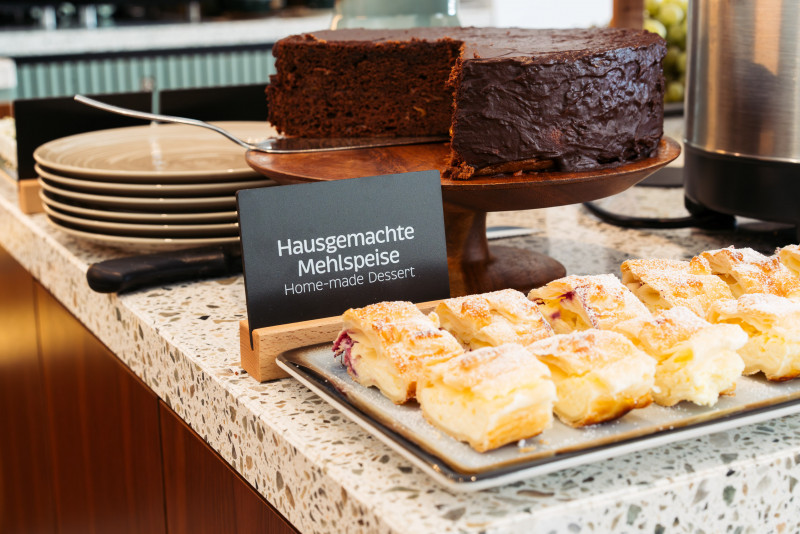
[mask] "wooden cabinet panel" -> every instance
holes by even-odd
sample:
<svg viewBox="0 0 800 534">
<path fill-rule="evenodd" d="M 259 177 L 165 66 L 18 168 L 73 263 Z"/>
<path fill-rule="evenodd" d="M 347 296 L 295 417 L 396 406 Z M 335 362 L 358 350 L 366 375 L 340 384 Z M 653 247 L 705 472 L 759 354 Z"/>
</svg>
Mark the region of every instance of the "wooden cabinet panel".
<svg viewBox="0 0 800 534">
<path fill-rule="evenodd" d="M 40 285 L 0 247 L 0 533 L 164 533 L 179 534 L 228 533 L 290 534 L 298 532 L 217 454 Z"/>
<path fill-rule="evenodd" d="M 161 424 L 168 530 L 170 534 L 211 534 L 233 532 L 240 534 L 288 534 L 297 532 L 289 523 L 193 431 L 165 405 L 161 402 Z"/>
<path fill-rule="evenodd" d="M 52 458 L 56 519 L 60 532 L 137 533 L 165 533 L 165 520 L 157 397 L 47 292 L 37 284 L 36 295 L 40 349 Z"/>
<path fill-rule="evenodd" d="M 55 531 L 53 498 L 50 489 L 52 475 L 49 454 L 49 443 L 46 433 L 46 416 L 38 354 L 34 301 L 34 282 L 31 276 L 0 247 L 0 531 L 5 534 L 51 532 Z"/>
</svg>

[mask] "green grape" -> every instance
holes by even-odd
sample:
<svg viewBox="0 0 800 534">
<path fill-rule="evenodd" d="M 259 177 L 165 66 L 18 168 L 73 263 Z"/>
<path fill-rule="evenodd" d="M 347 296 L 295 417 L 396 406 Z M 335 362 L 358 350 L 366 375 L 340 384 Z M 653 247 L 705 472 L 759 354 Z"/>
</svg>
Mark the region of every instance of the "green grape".
<svg viewBox="0 0 800 534">
<path fill-rule="evenodd" d="M 665 100 L 667 102 L 682 102 L 684 98 L 684 86 L 681 82 L 677 81 L 671 81 L 666 85 Z"/>
<path fill-rule="evenodd" d="M 674 46 L 670 46 L 667 51 L 667 53 L 663 60 L 663 63 L 662 63 L 665 75 L 669 75 L 676 70 L 676 63 L 681 52 L 679 48 Z"/>
<path fill-rule="evenodd" d="M 668 44 L 679 47 L 681 50 L 685 50 L 686 34 L 686 28 L 683 24 L 679 23 L 671 25 L 667 28 L 667 37 L 666 37 Z"/>
<path fill-rule="evenodd" d="M 657 15 L 660 8 L 664 0 L 645 0 L 645 8 L 650 17 L 654 17 Z"/>
<path fill-rule="evenodd" d="M 674 24 L 679 24 L 684 18 L 684 10 L 679 5 L 670 3 L 664 3 L 660 8 L 656 17 L 666 28 Z"/>
<path fill-rule="evenodd" d="M 667 31 L 665 26 L 660 22 L 654 19 L 646 18 L 644 22 L 643 28 L 646 30 L 657 34 L 663 38 L 666 38 Z"/>
<path fill-rule="evenodd" d="M 685 73 L 687 64 L 687 52 L 682 50 L 676 59 L 675 66 L 677 73 Z"/>
<path fill-rule="evenodd" d="M 672 3 L 678 5 L 682 9 L 684 13 L 688 13 L 688 0 L 666 0 L 670 3 Z"/>
</svg>

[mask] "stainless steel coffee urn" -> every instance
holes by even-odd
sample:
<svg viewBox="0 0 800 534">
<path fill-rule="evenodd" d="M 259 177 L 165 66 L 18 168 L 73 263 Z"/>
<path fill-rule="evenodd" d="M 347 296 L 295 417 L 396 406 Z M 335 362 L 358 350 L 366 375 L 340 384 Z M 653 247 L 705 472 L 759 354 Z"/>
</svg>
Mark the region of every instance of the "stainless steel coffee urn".
<svg viewBox="0 0 800 534">
<path fill-rule="evenodd" d="M 730 215 L 738 215 L 771 221 L 787 222 L 800 226 L 800 2 L 793 0 L 691 0 L 688 32 L 689 61 L 686 98 L 685 189 L 687 204 L 691 211 L 709 210 Z"/>
</svg>

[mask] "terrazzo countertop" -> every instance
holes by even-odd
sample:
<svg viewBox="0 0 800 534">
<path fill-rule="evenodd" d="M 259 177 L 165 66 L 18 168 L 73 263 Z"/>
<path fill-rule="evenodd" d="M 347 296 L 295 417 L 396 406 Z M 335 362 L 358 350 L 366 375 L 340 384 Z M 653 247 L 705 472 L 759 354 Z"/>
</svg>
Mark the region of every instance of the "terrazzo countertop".
<svg viewBox="0 0 800 534">
<path fill-rule="evenodd" d="M 737 533 L 798 532 L 800 524 L 795 497 L 800 471 L 800 416 L 787 417 L 591 464 L 477 493 L 450 493 L 291 378 L 258 384 L 239 367 L 238 323 L 245 315 L 243 279 L 236 277 L 160 287 L 120 296 L 93 293 L 83 279 L 89 263 L 123 254 L 112 249 L 86 244 L 49 226 L 44 215 L 25 216 L 18 211 L 14 187 L 0 179 L 0 243 L 299 530 L 310 533 L 457 533 L 720 532 Z M 630 257 L 687 258 L 702 250 L 733 244 L 771 252 L 775 246 L 793 241 L 793 235 L 744 231 L 713 233 L 695 229 L 665 230 L 623 230 L 599 222 L 578 205 L 539 210 L 490 214 L 490 224 L 520 224 L 537 229 L 532 236 L 511 239 L 505 244 L 539 250 L 563 262 L 570 274 L 617 272 L 620 262 Z M 602 203 L 613 210 L 663 216 L 683 215 L 681 190 L 637 187 Z"/>
</svg>

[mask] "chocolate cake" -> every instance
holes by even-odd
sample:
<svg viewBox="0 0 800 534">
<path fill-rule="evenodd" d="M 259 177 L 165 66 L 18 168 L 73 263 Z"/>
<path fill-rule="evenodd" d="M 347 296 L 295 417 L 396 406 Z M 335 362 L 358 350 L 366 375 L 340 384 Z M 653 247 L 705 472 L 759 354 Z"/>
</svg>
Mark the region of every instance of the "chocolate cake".
<svg viewBox="0 0 800 534">
<path fill-rule="evenodd" d="M 660 63 L 666 52 L 665 41 L 653 33 L 626 29 L 535 30 L 490 28 L 417 28 L 405 30 L 352 30 L 324 31 L 284 38 L 273 47 L 277 71 L 267 89 L 270 122 L 286 135 L 310 137 L 365 136 L 451 135 L 450 177 L 467 179 L 475 175 L 520 172 L 530 170 L 580 171 L 618 165 L 654 154 L 662 134 L 664 81 Z"/>
</svg>

